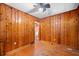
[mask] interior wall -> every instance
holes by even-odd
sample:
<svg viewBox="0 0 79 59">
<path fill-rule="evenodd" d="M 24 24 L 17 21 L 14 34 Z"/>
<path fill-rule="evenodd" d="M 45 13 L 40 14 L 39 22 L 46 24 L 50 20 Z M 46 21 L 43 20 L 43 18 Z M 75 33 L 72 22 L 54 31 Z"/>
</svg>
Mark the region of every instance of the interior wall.
<svg viewBox="0 0 79 59">
<path fill-rule="evenodd" d="M 79 7 L 78 9 L 70 11 L 60 14 L 56 15 L 41 19 L 40 22 L 40 40 L 43 40 L 48 41 L 52 43 L 55 43 L 63 45 L 66 47 L 73 49 L 79 49 L 79 27 L 78 29 L 79 25 L 78 26 L 79 22 Z"/>
<path fill-rule="evenodd" d="M 23 46 L 34 42 L 34 22 L 37 18 L 34 17 L 30 15 L 20 11 L 16 9 L 4 4 L 0 4 L 0 55 L 3 55 L 10 51 L 14 50 L 15 49 Z"/>
</svg>

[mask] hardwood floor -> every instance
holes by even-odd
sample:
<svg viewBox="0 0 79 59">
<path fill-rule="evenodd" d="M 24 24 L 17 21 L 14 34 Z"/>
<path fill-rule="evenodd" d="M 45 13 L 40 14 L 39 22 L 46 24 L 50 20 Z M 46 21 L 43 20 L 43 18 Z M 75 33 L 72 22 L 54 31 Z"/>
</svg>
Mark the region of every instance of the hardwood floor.
<svg viewBox="0 0 79 59">
<path fill-rule="evenodd" d="M 44 41 L 40 41 L 34 44 L 25 46 L 15 50 L 11 51 L 6 54 L 6 56 L 79 56 L 79 51 L 72 50 L 63 46 L 55 44 L 51 44 L 48 42 Z"/>
</svg>

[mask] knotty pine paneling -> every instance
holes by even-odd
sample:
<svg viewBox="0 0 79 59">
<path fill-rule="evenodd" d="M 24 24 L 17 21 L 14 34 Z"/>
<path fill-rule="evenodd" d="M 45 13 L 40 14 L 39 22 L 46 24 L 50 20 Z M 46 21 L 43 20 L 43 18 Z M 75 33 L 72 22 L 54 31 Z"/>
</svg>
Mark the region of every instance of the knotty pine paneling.
<svg viewBox="0 0 79 59">
<path fill-rule="evenodd" d="M 12 22 L 12 26 L 11 24 L 12 30 L 11 34 L 12 32 L 12 40 L 11 38 L 12 42 L 12 50 L 17 48 L 18 46 L 17 42 L 18 43 L 17 39 L 18 40 L 20 38 L 17 38 L 18 32 L 19 31 L 17 26 L 18 24 L 16 22 L 17 17 L 17 13 L 18 11 L 16 9 L 12 8 L 11 12 L 12 10 L 12 16 L 11 14 L 12 20 L 11 18 Z M 19 13 L 18 16 L 19 18 Z M 16 41 L 16 45 L 15 44 Z"/>
<path fill-rule="evenodd" d="M 79 8 L 78 6 L 77 13 L 77 48 L 79 51 Z"/>
<path fill-rule="evenodd" d="M 50 17 L 51 21 L 50 19 L 51 29 L 51 41 L 53 42 L 60 43 L 60 15 L 57 15 L 53 17 Z"/>
<path fill-rule="evenodd" d="M 41 34 L 40 32 L 41 36 L 40 40 L 52 41 L 51 40 L 51 35 L 49 34 L 51 30 L 50 27 L 51 24 L 50 23 L 49 18 L 46 18 L 44 22 L 44 20 L 40 22 L 40 27 L 41 31 L 40 29 Z M 41 28 L 42 28 L 42 29 L 41 30 Z"/>
<path fill-rule="evenodd" d="M 40 40 L 45 40 L 45 34 L 44 29 L 45 25 L 44 27 L 44 22 L 42 21 L 40 21 Z"/>
<path fill-rule="evenodd" d="M 6 16 L 5 14 L 6 10 L 5 12 L 6 8 L 5 10 L 4 5 L 0 5 L 0 14 L 1 16 L 0 19 L 1 17 L 0 22 L 0 37 L 1 43 L 0 41 L 1 47 L 0 45 L 1 51 L 0 49 L 1 55 L 5 54 L 5 46 L 6 42 L 5 41 L 7 36 L 6 31 L 6 25 L 7 23 L 5 19 L 6 19 L 5 15 Z"/>
<path fill-rule="evenodd" d="M 79 31 L 78 27 L 79 27 L 78 23 L 79 21 L 78 22 L 79 18 L 79 8 L 71 11 L 70 11 L 60 14 L 52 16 L 45 18 L 44 17 L 41 21 L 40 19 L 40 39 L 43 40 L 47 41 L 48 40 L 50 42 L 59 44 L 63 45 L 68 48 L 75 49 L 79 49 Z M 51 35 L 51 39 L 47 39 L 50 38 Z"/>
<path fill-rule="evenodd" d="M 30 15 L 16 9 L 5 4 L 0 4 L 0 55 L 4 55 L 8 52 L 20 47 L 24 46 L 25 45 L 30 44 L 34 42 L 34 24 L 35 20 L 36 20 L 38 19 Z"/>
<path fill-rule="evenodd" d="M 2 12 L 1 6 L 0 4 L 0 7 L 0 55 L 4 55 L 5 54 L 1 52 L 4 52 L 4 40 L 1 40 L 3 37 L 1 37 L 2 36 L 1 32 L 2 32 L 1 26 L 2 28 L 1 20 L 3 16 L 2 14 L 1 16 L 1 10 Z"/>
</svg>

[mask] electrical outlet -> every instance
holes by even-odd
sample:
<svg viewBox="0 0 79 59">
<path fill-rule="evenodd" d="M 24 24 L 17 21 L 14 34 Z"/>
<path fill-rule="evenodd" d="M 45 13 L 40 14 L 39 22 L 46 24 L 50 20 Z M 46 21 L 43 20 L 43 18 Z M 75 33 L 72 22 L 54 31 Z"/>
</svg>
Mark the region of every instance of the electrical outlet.
<svg viewBox="0 0 79 59">
<path fill-rule="evenodd" d="M 14 42 L 14 45 L 16 45 L 16 42 Z"/>
</svg>

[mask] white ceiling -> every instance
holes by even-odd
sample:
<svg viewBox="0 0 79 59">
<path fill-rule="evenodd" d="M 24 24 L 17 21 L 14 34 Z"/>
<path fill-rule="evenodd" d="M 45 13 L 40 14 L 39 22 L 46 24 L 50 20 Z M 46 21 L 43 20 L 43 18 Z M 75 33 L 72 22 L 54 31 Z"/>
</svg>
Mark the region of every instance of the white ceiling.
<svg viewBox="0 0 79 59">
<path fill-rule="evenodd" d="M 34 8 L 33 5 L 36 3 L 6 3 L 6 4 L 11 6 L 17 9 L 30 14 L 38 18 L 42 18 L 46 17 L 57 14 L 69 11 L 77 8 L 78 7 L 78 3 L 50 3 L 51 7 L 51 8 L 48 9 L 44 12 L 41 11 L 43 10 L 40 10 L 34 13 L 30 13 L 28 12 Z"/>
</svg>

